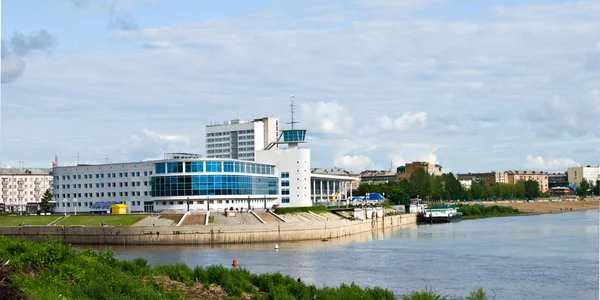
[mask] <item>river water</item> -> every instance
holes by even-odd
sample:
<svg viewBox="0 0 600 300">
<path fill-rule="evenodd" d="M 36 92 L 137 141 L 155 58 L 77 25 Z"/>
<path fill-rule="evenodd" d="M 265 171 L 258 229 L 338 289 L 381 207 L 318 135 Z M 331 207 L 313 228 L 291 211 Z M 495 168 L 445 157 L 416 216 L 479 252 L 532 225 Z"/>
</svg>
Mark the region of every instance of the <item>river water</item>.
<svg viewBox="0 0 600 300">
<path fill-rule="evenodd" d="M 319 286 L 337 286 L 343 283 L 355 283 L 361 286 L 378 286 L 389 289 L 398 295 L 429 287 L 443 295 L 466 296 L 470 290 L 481 286 L 498 299 L 599 299 L 599 210 L 558 214 L 467 220 L 458 223 L 414 226 L 375 233 L 363 234 L 327 242 L 319 241 L 287 243 L 279 243 L 280 250 L 274 250 L 274 244 L 234 245 L 213 247 L 191 246 L 113 246 L 116 257 L 130 259 L 143 256 L 153 264 L 175 263 L 182 262 L 192 266 L 217 264 L 230 265 L 235 258 L 241 266 L 257 273 L 280 272 Z"/>
</svg>

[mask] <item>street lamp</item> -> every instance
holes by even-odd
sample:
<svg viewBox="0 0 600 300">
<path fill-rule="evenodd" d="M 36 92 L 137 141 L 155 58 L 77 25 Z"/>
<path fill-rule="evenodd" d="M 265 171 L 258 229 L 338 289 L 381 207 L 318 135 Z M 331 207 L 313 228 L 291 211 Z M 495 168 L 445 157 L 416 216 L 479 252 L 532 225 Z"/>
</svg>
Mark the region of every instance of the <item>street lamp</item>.
<svg viewBox="0 0 600 300">
<path fill-rule="evenodd" d="M 67 211 L 67 206 L 66 204 L 68 200 L 67 199 L 63 199 L 64 210 L 64 214 L 66 217 Z"/>
<path fill-rule="evenodd" d="M 76 210 L 77 205 L 76 205 L 78 201 L 75 197 L 73 200 L 74 211 L 74 215 L 77 215 Z"/>
<path fill-rule="evenodd" d="M 189 205 L 190 205 L 189 201 L 189 197 L 187 197 L 187 209 L 188 213 L 190 210 Z"/>
</svg>

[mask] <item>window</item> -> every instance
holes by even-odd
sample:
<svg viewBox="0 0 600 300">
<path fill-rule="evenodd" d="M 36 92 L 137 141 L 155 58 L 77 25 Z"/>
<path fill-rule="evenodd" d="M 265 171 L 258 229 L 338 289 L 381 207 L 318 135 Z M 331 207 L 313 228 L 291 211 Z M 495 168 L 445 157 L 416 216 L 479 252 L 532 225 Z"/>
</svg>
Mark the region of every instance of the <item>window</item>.
<svg viewBox="0 0 600 300">
<path fill-rule="evenodd" d="M 207 161 L 206 164 L 206 172 L 222 172 L 222 162 L 220 161 Z"/>
<path fill-rule="evenodd" d="M 288 187 L 290 186 L 290 182 L 287 180 L 282 180 L 281 182 L 281 186 L 284 187 Z"/>
<path fill-rule="evenodd" d="M 110 178 L 111 178 L 111 173 L 107 173 L 107 177 Z"/>
<path fill-rule="evenodd" d="M 158 174 L 162 174 L 166 173 L 166 164 L 164 163 L 156 163 L 155 168 L 155 172 Z"/>
<path fill-rule="evenodd" d="M 148 174 L 148 172 L 146 171 L 144 171 L 144 176 L 147 176 Z"/>
<path fill-rule="evenodd" d="M 140 176 L 140 172 L 136 172 L 136 176 L 139 177 Z M 131 173 L 133 174 L 133 172 Z M 132 175 L 132 176 L 133 176 L 134 175 Z"/>
<path fill-rule="evenodd" d="M 168 162 L 167 165 L 166 170 L 167 168 L 167 173 L 183 173 L 183 162 Z"/>
<path fill-rule="evenodd" d="M 282 198 L 282 203 L 284 203 L 289 204 L 290 202 L 290 198 L 288 197 L 282 197 L 281 200 Z"/>
<path fill-rule="evenodd" d="M 290 178 L 289 176 L 289 172 L 282 172 L 281 174 L 281 178 Z"/>
<path fill-rule="evenodd" d="M 234 172 L 234 166 L 233 162 L 230 162 L 226 161 L 228 162 L 223 162 L 223 164 L 224 172 Z"/>
<path fill-rule="evenodd" d="M 131 172 L 131 177 L 134 177 L 135 176 L 135 172 Z"/>
</svg>

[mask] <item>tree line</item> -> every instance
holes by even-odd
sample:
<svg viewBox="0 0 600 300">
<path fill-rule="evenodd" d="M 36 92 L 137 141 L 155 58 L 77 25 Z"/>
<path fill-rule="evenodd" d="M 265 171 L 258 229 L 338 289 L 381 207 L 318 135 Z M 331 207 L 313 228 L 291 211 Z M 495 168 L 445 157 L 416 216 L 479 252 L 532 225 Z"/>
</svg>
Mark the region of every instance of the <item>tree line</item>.
<svg viewBox="0 0 600 300">
<path fill-rule="evenodd" d="M 447 173 L 439 176 L 431 175 L 422 168 L 418 168 L 411 175 L 409 179 L 378 184 L 374 183 L 361 183 L 357 189 L 353 191 L 354 195 L 361 196 L 371 192 L 378 192 L 385 196 L 391 203 L 403 205 L 410 204 L 410 198 L 418 198 L 426 200 L 475 200 L 479 199 L 483 200 L 504 199 L 528 199 L 537 198 L 542 195 L 537 182 L 532 180 L 526 181 L 521 181 L 514 184 L 500 183 L 473 182 L 470 188 L 464 188 L 456 178 L 453 173 Z"/>
</svg>

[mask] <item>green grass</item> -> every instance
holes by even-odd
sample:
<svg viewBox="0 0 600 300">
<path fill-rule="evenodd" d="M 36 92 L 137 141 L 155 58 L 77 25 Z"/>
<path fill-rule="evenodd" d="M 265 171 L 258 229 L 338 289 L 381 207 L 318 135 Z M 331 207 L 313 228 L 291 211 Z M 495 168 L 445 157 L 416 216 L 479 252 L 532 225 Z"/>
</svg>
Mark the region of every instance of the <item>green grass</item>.
<svg viewBox="0 0 600 300">
<path fill-rule="evenodd" d="M 122 226 L 129 226 L 145 218 L 147 215 L 141 215 L 135 214 L 137 215 L 83 215 L 71 216 L 63 220 L 56 224 L 60 226 L 71 226 L 75 225 L 84 226 L 100 226 L 101 223 L 106 224 L 109 226 L 118 226 L 122 224 Z"/>
<path fill-rule="evenodd" d="M 289 214 L 294 213 L 307 212 L 311 211 L 311 212 L 319 214 L 326 213 L 327 211 L 326 207 L 324 206 L 310 206 L 306 207 L 299 207 L 279 208 L 275 209 L 275 213 L 278 214 Z"/>
<path fill-rule="evenodd" d="M 4 215 L 0 215 L 0 226 L 18 226 L 24 223 L 28 225 L 33 225 L 44 226 L 49 224 L 60 217 L 59 215 L 45 216 L 24 216 Z"/>
<path fill-rule="evenodd" d="M 191 268 L 184 264 L 150 266 L 146 259 L 123 260 L 115 259 L 111 250 L 104 252 L 90 250 L 78 251 L 71 246 L 57 241 L 34 242 L 0 236 L 0 257 L 11 262 L 9 266 L 0 266 L 0 270 L 5 277 L 0 285 L 0 293 L 2 284 L 19 290 L 35 299 L 182 299 L 199 298 L 192 293 L 202 287 L 218 286 L 227 294 L 226 299 L 240 299 L 245 293 L 253 299 L 320 299 L 324 300 L 345 299 L 398 299 L 391 291 L 376 287 L 361 287 L 353 283 L 336 287 L 325 287 L 321 288 L 298 281 L 290 276 L 279 274 L 254 274 L 243 268 L 234 269 L 220 265 Z M 404 300 L 464 299 L 456 297 L 444 297 L 429 289 L 398 296 Z M 483 300 L 490 299 L 482 289 L 473 290 L 464 300 Z M 169 284 L 163 284 L 166 278 L 173 281 Z"/>
</svg>

